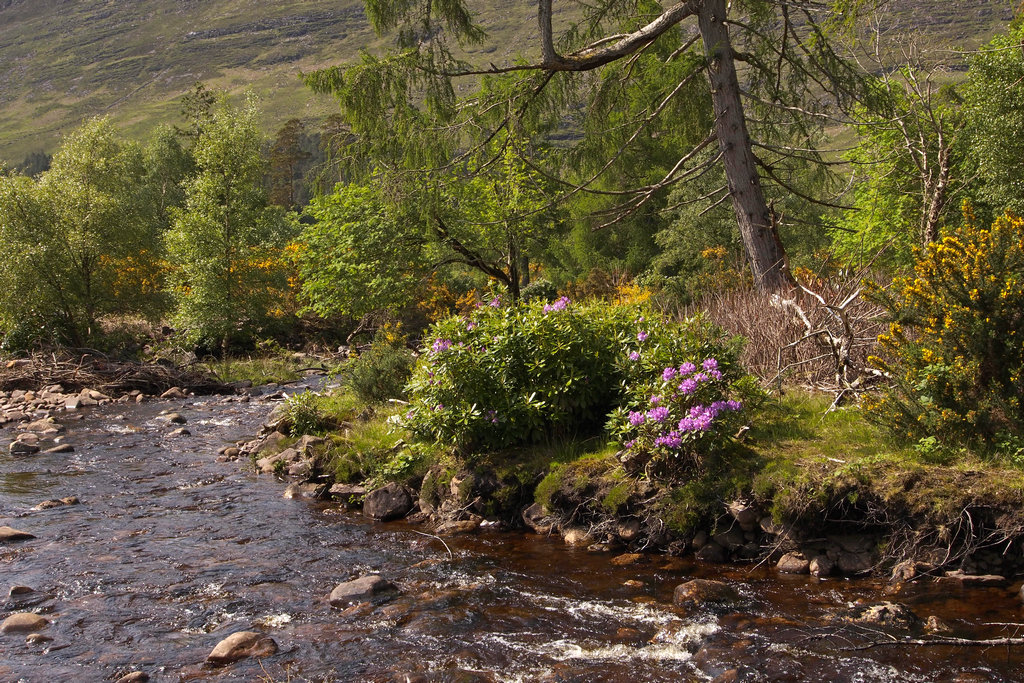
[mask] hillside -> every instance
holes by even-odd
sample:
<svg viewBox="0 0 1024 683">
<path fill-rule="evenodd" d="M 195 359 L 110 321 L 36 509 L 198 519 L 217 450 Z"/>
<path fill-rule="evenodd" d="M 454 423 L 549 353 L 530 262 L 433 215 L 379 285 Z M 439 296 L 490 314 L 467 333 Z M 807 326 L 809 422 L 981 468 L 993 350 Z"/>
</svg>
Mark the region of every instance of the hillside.
<svg viewBox="0 0 1024 683">
<path fill-rule="evenodd" d="M 157 122 L 175 120 L 180 96 L 197 80 L 212 88 L 238 92 L 250 87 L 262 96 L 269 130 L 291 116 L 322 116 L 334 110 L 331 100 L 310 94 L 299 81 L 298 73 L 351 59 L 361 48 L 383 47 L 387 42 L 376 38 L 368 25 L 361 0 L 280 0 L 275 3 L 233 0 L 0 0 L 0 162 L 16 164 L 32 151 L 52 151 L 61 133 L 93 115 L 109 113 L 131 134 L 143 135 Z M 904 29 L 928 36 L 931 44 L 972 46 L 981 43 L 1004 25 L 1013 12 L 1007 0 L 903 0 L 892 4 Z M 482 23 L 493 36 L 485 49 L 496 63 L 533 47 L 535 3 L 525 0 L 503 3 L 478 2 Z"/>
</svg>

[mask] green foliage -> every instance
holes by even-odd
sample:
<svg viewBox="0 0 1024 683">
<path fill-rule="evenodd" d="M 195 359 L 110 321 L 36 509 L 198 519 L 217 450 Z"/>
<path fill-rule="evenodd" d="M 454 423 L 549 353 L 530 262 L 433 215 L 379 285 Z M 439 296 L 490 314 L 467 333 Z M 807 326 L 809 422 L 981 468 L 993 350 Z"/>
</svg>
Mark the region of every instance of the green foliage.
<svg viewBox="0 0 1024 683">
<path fill-rule="evenodd" d="M 1024 26 L 1019 25 L 1002 35 L 997 36 L 971 60 L 967 81 L 963 87 L 965 115 L 969 140 L 968 148 L 979 178 L 979 198 L 985 202 L 994 215 L 1010 209 L 1019 215 L 1024 215 L 1024 109 L 1020 106 L 1024 95 L 1024 55 L 1019 47 L 1024 37 Z"/>
<path fill-rule="evenodd" d="M 346 383 L 359 399 L 369 404 L 382 403 L 389 399 L 400 398 L 404 395 L 404 388 L 410 377 L 415 361 L 412 353 L 406 346 L 405 338 L 388 329 L 377 331 L 371 348 L 352 361 L 345 367 L 348 374 Z"/>
<path fill-rule="evenodd" d="M 384 196 L 376 186 L 337 185 L 333 194 L 316 197 L 306 211 L 315 221 L 304 227 L 300 239 L 301 247 L 298 258 L 302 297 L 308 309 L 324 317 L 340 314 L 359 318 L 376 310 L 400 308 L 410 303 L 413 291 L 422 274 L 422 239 L 417 229 L 385 202 Z"/>
<path fill-rule="evenodd" d="M 621 406 L 614 411 L 609 422 L 609 431 L 624 447 L 623 461 L 629 471 L 653 476 L 658 475 L 674 479 L 700 471 L 709 455 L 722 451 L 739 425 L 743 402 L 734 398 L 756 397 L 758 393 L 756 381 L 744 375 L 736 362 L 735 349 L 721 348 L 712 355 L 693 355 L 695 349 L 679 344 L 666 364 L 658 363 L 653 372 L 632 373 L 626 384 L 626 394 Z"/>
<path fill-rule="evenodd" d="M 174 268 L 171 275 L 178 324 L 194 344 L 226 351 L 235 339 L 253 337 L 270 320 L 270 311 L 280 310 L 286 279 L 282 250 L 293 231 L 293 224 L 279 209 L 268 206 L 263 181 L 262 137 L 257 126 L 258 111 L 252 98 L 243 110 L 235 110 L 222 100 L 200 132 L 193 151 L 199 171 L 186 182 L 186 208 L 174 211 L 174 225 L 165 237 L 168 255 Z"/>
<path fill-rule="evenodd" d="M 490 449 L 596 432 L 619 403 L 630 379 L 649 367 L 664 367 L 663 359 L 683 353 L 705 358 L 722 350 L 715 331 L 700 319 L 673 325 L 645 307 L 597 303 L 573 304 L 563 298 L 553 304 L 534 303 L 503 307 L 497 299 L 464 318 L 450 318 L 435 325 L 428 337 L 430 347 L 423 352 L 409 387 L 412 404 L 405 423 L 415 436 L 453 444 L 464 452 L 479 448 Z"/>
<path fill-rule="evenodd" d="M 51 168 L 33 179 L 22 176 L 0 175 L 0 239 L 12 253 L 0 266 L 0 320 L 9 346 L 24 346 L 36 340 L 85 344 L 98 334 L 97 319 L 104 314 L 143 312 L 155 282 L 144 273 L 151 273 L 158 255 L 155 227 L 144 183 L 138 180 L 146 175 L 140 146 L 120 141 L 108 119 L 93 119 L 71 133 L 53 159 Z"/>
<path fill-rule="evenodd" d="M 868 404 L 871 414 L 900 437 L 914 441 L 935 436 L 947 444 L 981 445 L 990 448 L 1009 438 L 1019 438 L 1024 428 L 1024 220 L 1009 214 L 996 220 L 990 229 L 978 229 L 968 212 L 966 225 L 942 241 L 929 246 L 917 262 L 915 277 L 896 280 L 892 293 L 877 292 L 877 298 L 894 319 L 888 332 L 879 337 L 880 356 L 872 361 L 889 375 L 890 387 Z"/>
<path fill-rule="evenodd" d="M 285 404 L 285 412 L 292 424 L 291 435 L 324 435 L 337 428 L 343 423 L 353 419 L 356 404 L 347 394 L 320 393 L 305 389 L 305 391 L 288 395 Z"/>
</svg>

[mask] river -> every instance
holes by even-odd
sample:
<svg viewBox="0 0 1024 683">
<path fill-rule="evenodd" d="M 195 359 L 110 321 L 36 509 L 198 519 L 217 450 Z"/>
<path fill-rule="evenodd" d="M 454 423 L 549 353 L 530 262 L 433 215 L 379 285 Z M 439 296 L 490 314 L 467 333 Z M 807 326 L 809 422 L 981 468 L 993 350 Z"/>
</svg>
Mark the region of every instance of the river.
<svg viewBox="0 0 1024 683">
<path fill-rule="evenodd" d="M 976 588 L 959 590 L 916 584 L 890 596 L 883 582 L 781 575 L 766 567 L 719 567 L 656 555 L 634 566 L 612 566 L 608 558 L 525 533 L 487 531 L 439 540 L 404 522 L 376 524 L 332 504 L 283 497 L 284 483 L 267 476 L 256 476 L 246 462 L 218 462 L 217 448 L 254 433 L 271 407 L 266 401 L 202 397 L 180 401 L 100 406 L 65 422 L 74 453 L 0 456 L 0 522 L 34 534 L 33 540 L 0 546 L 1 583 L 35 588 L 22 604 L 8 601 L 0 617 L 28 608 L 53 622 L 42 632 L 53 640 L 28 645 L 23 634 L 0 634 L 0 681 L 109 681 L 131 671 L 145 671 L 155 681 L 638 681 L 741 680 L 790 681 L 971 681 L 1024 680 L 1024 654 L 1016 647 L 886 645 L 889 636 L 835 621 L 832 617 L 859 600 L 899 599 L 922 617 L 934 615 L 949 623 L 960 638 L 992 638 L 1024 634 L 1021 603 L 1009 589 Z M 239 630 L 264 631 L 278 643 L 278 653 L 261 661 L 247 659 L 220 669 L 204 667 L 204 658 L 221 639 Z M 388 602 L 345 610 L 330 607 L 326 598 L 336 583 L 375 572 L 399 585 L 401 595 Z M 723 611 L 672 607 L 674 586 L 694 577 L 723 579 L 737 587 L 741 599 Z M 187 417 L 190 436 L 169 436 L 172 427 L 159 414 L 171 408 Z M 34 511 L 40 501 L 77 495 L 81 504 Z"/>
</svg>

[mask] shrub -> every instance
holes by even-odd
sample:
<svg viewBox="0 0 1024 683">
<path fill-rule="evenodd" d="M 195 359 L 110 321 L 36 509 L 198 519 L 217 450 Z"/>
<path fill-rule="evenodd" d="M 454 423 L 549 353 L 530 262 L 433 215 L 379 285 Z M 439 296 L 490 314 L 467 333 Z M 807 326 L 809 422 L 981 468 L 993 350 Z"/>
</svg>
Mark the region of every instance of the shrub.
<svg viewBox="0 0 1024 683">
<path fill-rule="evenodd" d="M 405 337 L 396 334 L 389 328 L 384 328 L 376 334 L 371 348 L 349 363 L 347 384 L 356 395 L 365 403 L 381 403 L 392 398 L 401 398 L 404 394 L 404 388 L 411 375 L 414 362 L 413 354 L 405 347 Z"/>
<path fill-rule="evenodd" d="M 1018 441 L 1024 428 L 1024 377 L 1024 219 L 1009 215 L 998 218 L 989 230 L 977 228 L 968 209 L 966 225 L 954 234 L 928 246 L 917 262 L 914 276 L 896 281 L 893 294 L 877 291 L 874 296 L 894 318 L 887 332 L 879 337 L 881 357 L 872 357 L 872 362 L 889 375 L 890 387 L 867 403 L 869 415 L 891 429 L 898 437 L 914 440 L 934 436 L 943 441 L 990 447 Z"/>
<path fill-rule="evenodd" d="M 719 333 L 700 318 L 673 325 L 643 306 L 598 303 L 574 304 L 564 297 L 554 302 L 501 306 L 497 299 L 466 317 L 449 318 L 434 325 L 408 388 L 413 404 L 406 417 L 406 426 L 419 438 L 452 443 L 466 453 L 472 449 L 494 449 L 543 440 L 598 432 L 622 399 L 625 389 L 638 377 L 646 377 L 652 367 L 664 368 L 665 360 L 684 353 L 705 358 L 720 354 L 733 358 L 722 346 Z"/>
<path fill-rule="evenodd" d="M 624 404 L 614 411 L 609 422 L 609 431 L 619 439 L 625 449 L 623 461 L 628 471 L 675 476 L 698 468 L 707 455 L 723 445 L 735 430 L 743 403 L 729 396 L 746 394 L 756 386 L 745 377 L 736 364 L 734 358 L 725 353 L 721 361 L 713 356 L 678 362 L 678 356 L 662 368 L 656 377 L 648 376 L 628 383 Z"/>
</svg>

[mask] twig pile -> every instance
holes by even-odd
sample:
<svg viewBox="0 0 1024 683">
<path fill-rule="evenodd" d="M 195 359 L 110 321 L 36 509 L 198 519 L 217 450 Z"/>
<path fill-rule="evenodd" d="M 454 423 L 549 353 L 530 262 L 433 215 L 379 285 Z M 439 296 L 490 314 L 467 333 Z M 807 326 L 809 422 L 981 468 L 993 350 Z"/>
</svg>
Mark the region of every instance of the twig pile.
<svg viewBox="0 0 1024 683">
<path fill-rule="evenodd" d="M 175 386 L 199 394 L 233 393 L 234 389 L 206 372 L 192 368 L 182 368 L 166 365 L 113 360 L 98 352 L 88 351 L 79 353 L 37 353 L 28 358 L 14 360 L 0 366 L 0 390 L 4 391 L 37 389 L 52 385 L 60 385 L 66 393 L 87 388 L 97 390 L 111 397 L 115 397 L 137 391 L 147 394 L 157 395 Z"/>
</svg>

